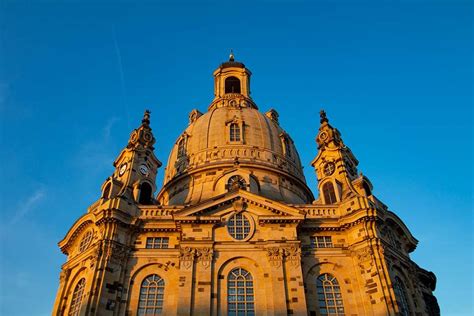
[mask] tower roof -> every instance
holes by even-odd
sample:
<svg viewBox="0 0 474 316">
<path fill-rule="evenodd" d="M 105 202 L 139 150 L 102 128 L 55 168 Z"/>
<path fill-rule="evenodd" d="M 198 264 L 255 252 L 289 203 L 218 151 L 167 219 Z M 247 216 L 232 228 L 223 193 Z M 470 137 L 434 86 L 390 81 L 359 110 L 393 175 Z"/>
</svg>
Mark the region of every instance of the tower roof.
<svg viewBox="0 0 474 316">
<path fill-rule="evenodd" d="M 241 68 L 245 68 L 245 66 L 243 63 L 235 61 L 235 57 L 233 51 L 234 50 L 231 50 L 228 61 L 224 62 L 220 65 L 221 68 L 225 68 L 234 67 Z"/>
<path fill-rule="evenodd" d="M 153 150 L 154 148 L 155 139 L 153 135 L 152 130 L 150 126 L 150 116 L 151 112 L 149 110 L 145 110 L 141 126 L 136 129 L 132 131 L 127 147 L 130 148 L 142 148 L 146 149 L 147 148 Z"/>
</svg>

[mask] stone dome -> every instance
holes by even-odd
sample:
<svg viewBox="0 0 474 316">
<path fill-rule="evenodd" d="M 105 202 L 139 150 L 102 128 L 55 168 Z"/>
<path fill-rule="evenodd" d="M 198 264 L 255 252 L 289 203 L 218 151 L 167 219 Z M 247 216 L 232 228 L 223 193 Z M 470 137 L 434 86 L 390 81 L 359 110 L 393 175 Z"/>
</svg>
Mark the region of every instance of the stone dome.
<svg viewBox="0 0 474 316">
<path fill-rule="evenodd" d="M 158 196 L 158 201 L 164 205 L 179 205 L 194 204 L 238 188 L 278 201 L 294 204 L 309 203 L 313 201 L 313 196 L 306 183 L 298 153 L 290 136 L 279 126 L 278 114 L 274 109 L 262 114 L 249 95 L 249 83 L 250 71 L 239 66 L 233 67 L 221 66 L 214 72 L 215 80 L 215 97 L 205 114 L 193 109 L 189 116 L 189 125 L 178 138 L 170 154 L 165 172 L 163 188 Z M 231 84 L 237 84 L 232 89 Z"/>
</svg>

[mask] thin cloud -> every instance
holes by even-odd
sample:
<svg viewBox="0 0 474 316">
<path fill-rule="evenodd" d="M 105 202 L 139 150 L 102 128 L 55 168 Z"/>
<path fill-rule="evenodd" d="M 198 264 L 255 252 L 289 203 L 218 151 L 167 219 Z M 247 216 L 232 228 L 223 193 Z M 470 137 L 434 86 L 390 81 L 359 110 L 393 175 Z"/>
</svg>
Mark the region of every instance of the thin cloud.
<svg viewBox="0 0 474 316">
<path fill-rule="evenodd" d="M 113 126 L 119 119 L 117 117 L 113 117 L 109 119 L 103 129 L 103 133 L 104 141 L 107 142 L 110 138 L 111 133 Z"/>
<path fill-rule="evenodd" d="M 116 117 L 110 117 L 103 127 L 100 135 L 102 136 L 86 142 L 80 146 L 77 161 L 80 166 L 90 171 L 98 172 L 106 168 L 110 167 L 113 160 L 114 153 L 111 147 L 110 139 L 115 123 L 120 119 Z"/>
<path fill-rule="evenodd" d="M 35 191 L 28 199 L 17 208 L 12 219 L 11 218 L 10 224 L 14 224 L 21 220 L 24 217 L 30 212 L 45 198 L 46 194 L 46 192 L 44 188 L 40 188 Z"/>
</svg>

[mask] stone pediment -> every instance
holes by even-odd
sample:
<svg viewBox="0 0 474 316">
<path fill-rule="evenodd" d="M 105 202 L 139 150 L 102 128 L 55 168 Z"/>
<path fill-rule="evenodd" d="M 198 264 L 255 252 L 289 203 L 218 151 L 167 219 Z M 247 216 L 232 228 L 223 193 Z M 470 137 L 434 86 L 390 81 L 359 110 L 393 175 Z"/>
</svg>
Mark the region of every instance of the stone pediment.
<svg viewBox="0 0 474 316">
<path fill-rule="evenodd" d="M 267 199 L 244 190 L 236 190 L 216 197 L 195 205 L 179 210 L 172 215 L 175 221 L 219 221 L 228 214 L 237 211 L 248 211 L 258 216 L 259 220 L 268 221 L 294 221 L 303 220 L 305 217 L 304 213 L 296 208 L 283 203 Z"/>
</svg>

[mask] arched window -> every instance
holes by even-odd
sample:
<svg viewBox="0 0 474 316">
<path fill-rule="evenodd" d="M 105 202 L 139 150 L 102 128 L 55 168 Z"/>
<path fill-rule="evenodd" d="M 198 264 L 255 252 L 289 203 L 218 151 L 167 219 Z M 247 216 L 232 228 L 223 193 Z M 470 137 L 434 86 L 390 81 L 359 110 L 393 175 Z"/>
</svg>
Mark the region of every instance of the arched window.
<svg viewBox="0 0 474 316">
<path fill-rule="evenodd" d="M 250 222 L 247 217 L 242 214 L 243 213 L 238 213 L 229 218 L 227 225 L 228 231 L 231 236 L 235 239 L 240 240 L 247 238 L 250 233 Z"/>
<path fill-rule="evenodd" d="M 293 156 L 291 154 L 291 149 L 290 142 L 288 138 L 289 137 L 284 137 L 283 140 L 285 148 L 285 155 L 289 157 Z"/>
<path fill-rule="evenodd" d="M 92 230 L 88 230 L 82 238 L 80 242 L 79 248 L 80 252 L 82 252 L 86 250 L 89 246 L 92 240 L 93 234 Z"/>
<path fill-rule="evenodd" d="M 105 187 L 103 193 L 102 198 L 107 199 L 108 199 L 110 195 L 111 183 L 109 182 Z"/>
<path fill-rule="evenodd" d="M 164 294 L 165 282 L 159 275 L 154 274 L 149 276 L 144 279 L 141 285 L 139 297 L 138 311 L 137 315 L 150 316 L 156 315 L 160 315 L 163 310 Z"/>
<path fill-rule="evenodd" d="M 236 268 L 231 271 L 228 276 L 228 311 L 227 315 L 231 316 L 234 315 L 255 315 L 254 298 L 253 280 L 251 274 L 247 271 L 241 268 Z"/>
<path fill-rule="evenodd" d="M 84 292 L 85 284 L 85 279 L 83 278 L 81 279 L 80 279 L 75 288 L 73 293 L 70 307 L 68 315 L 71 316 L 75 316 L 79 315 L 81 309 L 81 305 Z"/>
<path fill-rule="evenodd" d="M 245 181 L 242 177 L 238 175 L 233 175 L 235 176 L 230 177 L 227 182 L 227 188 L 230 192 L 230 190 L 242 189 L 246 189 L 247 185 Z"/>
<path fill-rule="evenodd" d="M 140 185 L 140 189 L 139 202 L 141 204 L 147 205 L 151 204 L 152 200 L 152 190 L 151 185 L 146 182 L 144 182 Z"/>
<path fill-rule="evenodd" d="M 178 144 L 178 158 L 184 156 L 185 154 L 185 140 L 183 139 L 181 139 Z"/>
<path fill-rule="evenodd" d="M 231 124 L 230 125 L 230 140 L 231 142 L 240 141 L 241 139 L 240 131 L 240 127 L 237 123 L 233 123 Z"/>
<path fill-rule="evenodd" d="M 240 80 L 237 78 L 232 76 L 225 79 L 225 93 L 241 93 Z"/>
<path fill-rule="evenodd" d="M 327 182 L 323 185 L 322 189 L 324 197 L 325 203 L 328 204 L 332 204 L 337 202 L 336 196 L 333 184 L 331 182 Z"/>
<path fill-rule="evenodd" d="M 344 315 L 344 309 L 341 291 L 340 287 L 336 278 L 329 274 L 321 274 L 317 279 L 317 283 L 318 303 L 319 307 L 320 315 L 328 315 L 335 316 Z"/>
<path fill-rule="evenodd" d="M 402 316 L 407 316 L 411 315 L 410 307 L 409 305 L 405 286 L 399 277 L 395 277 L 394 288 L 394 290 L 399 308 L 399 315 Z"/>
</svg>

